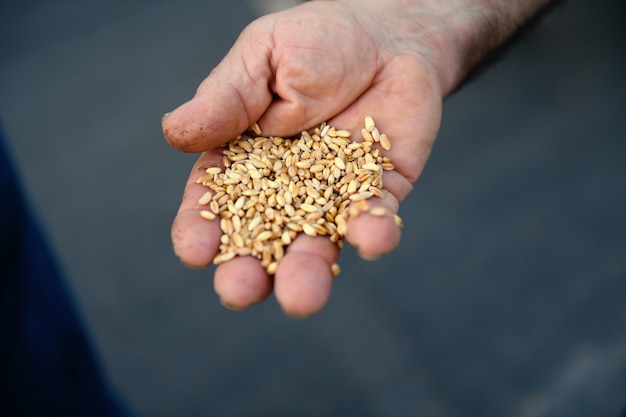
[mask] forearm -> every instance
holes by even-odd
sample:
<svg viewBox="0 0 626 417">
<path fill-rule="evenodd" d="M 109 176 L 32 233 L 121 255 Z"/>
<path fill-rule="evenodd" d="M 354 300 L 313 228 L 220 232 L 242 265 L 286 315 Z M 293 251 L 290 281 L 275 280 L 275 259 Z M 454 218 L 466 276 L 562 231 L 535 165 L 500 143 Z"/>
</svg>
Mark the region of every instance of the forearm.
<svg viewBox="0 0 626 417">
<path fill-rule="evenodd" d="M 391 53 L 403 53 L 416 54 L 426 58 L 431 64 L 438 78 L 442 94 L 447 95 L 456 88 L 466 78 L 469 73 L 501 46 L 533 17 L 553 0 L 350 0 L 337 0 L 337 2 L 353 8 L 366 20 L 375 38 L 381 40 L 381 48 L 389 48 Z"/>
</svg>

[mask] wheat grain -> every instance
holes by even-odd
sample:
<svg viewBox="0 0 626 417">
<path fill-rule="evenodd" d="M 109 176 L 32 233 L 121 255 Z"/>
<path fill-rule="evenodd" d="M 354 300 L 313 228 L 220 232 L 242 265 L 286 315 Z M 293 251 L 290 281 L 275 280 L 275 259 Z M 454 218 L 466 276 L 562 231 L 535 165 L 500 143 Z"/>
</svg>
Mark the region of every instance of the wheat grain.
<svg viewBox="0 0 626 417">
<path fill-rule="evenodd" d="M 300 232 L 310 236 L 325 236 L 340 248 L 344 246 L 344 239 L 348 230 L 348 219 L 367 212 L 374 216 L 386 216 L 387 210 L 379 206 L 371 208 L 367 200 L 374 197 L 383 197 L 383 172 L 395 169 L 390 159 L 372 146 L 377 141 L 386 152 L 392 148 L 387 134 L 380 133 L 371 116 L 366 116 L 361 132 L 362 142 L 351 142 L 352 133 L 348 130 L 338 129 L 325 123 L 294 138 L 263 137 L 257 122 L 250 127 L 253 136 L 241 135 L 223 147 L 222 168 L 214 166 L 207 168 L 197 182 L 210 189 L 197 200 L 200 206 L 208 205 L 209 210 L 200 210 L 200 216 L 211 221 L 219 216 L 222 233 L 219 250 L 213 261 L 218 265 L 237 256 L 255 256 L 270 275 L 274 274 L 287 248 Z M 341 271 L 336 263 L 331 266 L 331 272 L 334 277 Z M 394 222 L 402 228 L 400 216 L 394 215 Z"/>
</svg>

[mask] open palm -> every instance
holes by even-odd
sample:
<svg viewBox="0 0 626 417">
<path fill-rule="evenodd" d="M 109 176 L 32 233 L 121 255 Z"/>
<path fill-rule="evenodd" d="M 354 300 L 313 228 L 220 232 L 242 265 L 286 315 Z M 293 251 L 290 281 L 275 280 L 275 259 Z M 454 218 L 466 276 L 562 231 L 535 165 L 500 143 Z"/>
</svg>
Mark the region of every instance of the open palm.
<svg viewBox="0 0 626 417">
<path fill-rule="evenodd" d="M 380 130 L 390 136 L 393 146 L 387 153 L 397 169 L 385 172 L 383 198 L 374 198 L 370 203 L 386 207 L 388 215 L 379 218 L 365 214 L 350 220 L 346 239 L 366 258 L 374 258 L 393 250 L 400 240 L 400 231 L 392 218 L 424 167 L 439 128 L 442 96 L 436 77 L 427 60 L 418 54 L 401 54 L 369 28 L 375 22 L 335 2 L 308 2 L 290 10 L 260 18 L 247 27 L 225 58 L 200 85 L 195 97 L 163 118 L 164 134 L 171 145 L 185 152 L 202 152 L 189 177 L 181 206 L 171 229 L 175 252 L 185 264 L 195 267 L 207 266 L 218 251 L 221 232 L 217 221 L 207 221 L 200 217 L 198 199 L 207 189 L 195 182 L 207 166 L 222 164 L 218 148 L 258 121 L 265 135 L 292 136 L 326 121 L 339 128 L 351 130 L 358 137 L 365 115 L 372 115 Z M 321 309 L 329 296 L 332 282 L 331 265 L 338 259 L 339 249 L 326 238 L 300 235 L 289 247 L 274 277 L 269 277 L 256 258 L 238 257 L 219 265 L 215 273 L 215 288 L 225 306 L 241 309 L 262 301 L 274 290 L 278 301 L 287 314 L 304 317 Z"/>
</svg>

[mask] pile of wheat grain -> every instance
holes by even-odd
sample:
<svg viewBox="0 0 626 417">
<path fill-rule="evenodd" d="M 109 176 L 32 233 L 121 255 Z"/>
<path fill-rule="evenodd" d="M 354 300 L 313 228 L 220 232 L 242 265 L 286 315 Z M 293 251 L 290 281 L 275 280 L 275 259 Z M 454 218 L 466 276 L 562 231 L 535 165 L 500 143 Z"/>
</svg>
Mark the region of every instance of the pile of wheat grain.
<svg viewBox="0 0 626 417">
<path fill-rule="evenodd" d="M 344 244 L 348 218 L 367 212 L 375 216 L 387 216 L 386 208 L 380 206 L 370 207 L 368 199 L 382 196 L 384 170 L 395 169 L 390 159 L 382 154 L 376 143 L 384 150 L 391 150 L 390 139 L 378 130 L 372 118 L 367 116 L 361 133 L 362 141 L 351 141 L 351 131 L 339 130 L 324 123 L 310 132 L 304 131 L 298 138 L 263 137 L 257 123 L 250 130 L 251 135 L 242 135 L 228 143 L 223 151 L 223 167 L 209 167 L 197 181 L 210 189 L 200 198 L 199 203 L 207 208 L 199 212 L 202 217 L 211 221 L 219 219 L 222 232 L 220 250 L 213 260 L 217 265 L 238 256 L 255 256 L 270 275 L 274 273 L 288 246 L 300 232 L 310 236 L 326 236 L 340 247 Z M 333 275 L 339 274 L 339 265 L 332 266 Z M 394 214 L 395 222 L 401 227 L 401 219 Z"/>
</svg>

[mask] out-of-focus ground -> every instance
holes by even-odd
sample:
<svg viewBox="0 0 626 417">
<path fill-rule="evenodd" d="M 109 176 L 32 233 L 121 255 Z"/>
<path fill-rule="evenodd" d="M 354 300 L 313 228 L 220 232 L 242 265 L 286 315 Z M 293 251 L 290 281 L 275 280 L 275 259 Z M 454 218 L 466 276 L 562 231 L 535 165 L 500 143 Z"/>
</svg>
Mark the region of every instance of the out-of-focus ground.
<svg viewBox="0 0 626 417">
<path fill-rule="evenodd" d="M 302 322 L 286 318 L 273 300 L 239 314 L 222 308 L 212 290 L 211 270 L 185 270 L 170 250 L 169 228 L 194 156 L 181 154 L 168 147 L 160 130 L 160 116 L 189 98 L 201 80 L 226 52 L 242 28 L 271 2 L 199 0 L 169 1 L 26 0 L 0 3 L 0 114 L 28 191 L 58 252 L 109 378 L 139 417 L 182 416 L 416 416 L 477 417 L 618 416 L 626 403 L 626 75 L 625 25 L 626 2 L 569 0 L 548 16 L 496 65 L 445 102 L 442 130 L 425 173 L 400 211 L 406 225 L 401 245 L 396 252 L 373 263 L 360 260 L 350 248 L 341 255 L 342 272 L 326 310 Z"/>
</svg>

